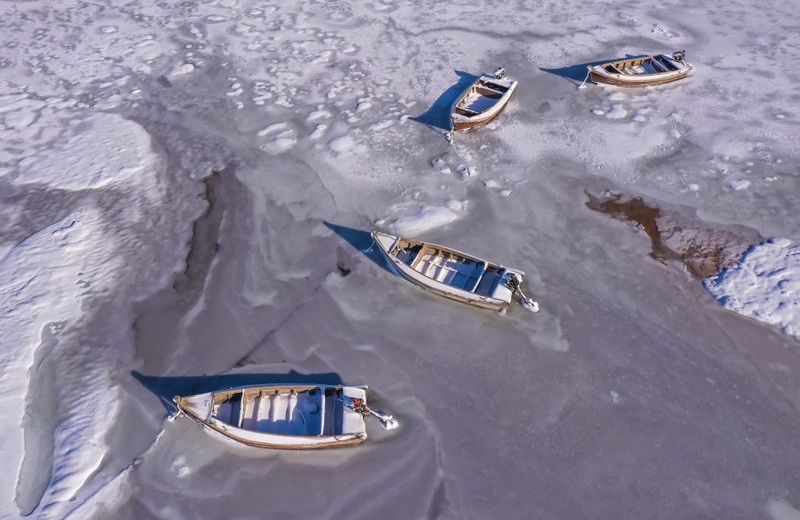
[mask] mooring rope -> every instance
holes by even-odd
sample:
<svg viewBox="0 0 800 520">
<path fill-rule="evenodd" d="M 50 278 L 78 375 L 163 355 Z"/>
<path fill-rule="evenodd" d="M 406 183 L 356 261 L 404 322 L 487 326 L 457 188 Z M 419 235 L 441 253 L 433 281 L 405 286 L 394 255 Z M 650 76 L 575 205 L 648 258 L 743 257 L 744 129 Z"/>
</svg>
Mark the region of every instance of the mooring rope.
<svg viewBox="0 0 800 520">
<path fill-rule="evenodd" d="M 584 88 L 586 83 L 590 76 L 591 72 L 591 71 L 588 66 L 587 69 L 587 73 L 585 78 L 581 85 L 577 88 L 581 89 Z"/>
</svg>

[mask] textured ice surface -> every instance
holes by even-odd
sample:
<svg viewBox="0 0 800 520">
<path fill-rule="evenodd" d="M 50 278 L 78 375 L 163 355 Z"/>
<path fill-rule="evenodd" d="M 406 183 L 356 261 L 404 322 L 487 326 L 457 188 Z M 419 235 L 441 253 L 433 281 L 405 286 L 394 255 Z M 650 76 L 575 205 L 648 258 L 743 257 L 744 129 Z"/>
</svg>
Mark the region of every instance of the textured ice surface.
<svg viewBox="0 0 800 520">
<path fill-rule="evenodd" d="M 696 282 L 650 258 L 648 238 L 585 207 L 585 190 L 613 190 L 686 207 L 707 221 L 747 226 L 766 237 L 786 237 L 797 243 L 799 78 L 791 64 L 800 61 L 796 3 L 662 2 L 609 5 L 588 2 L 552 4 L 322 1 L 267 3 L 238 0 L 127 3 L 32 0 L 0 3 L 0 216 L 0 313 L 3 429 L 0 516 L 52 518 L 761 518 L 793 518 L 799 506 L 800 350 L 797 339 L 723 310 Z M 318 453 L 253 453 L 220 443 L 188 420 L 163 421 L 171 397 L 206 385 L 278 377 L 290 372 L 371 385 L 370 403 L 396 414 L 403 427 L 389 433 L 370 427 L 370 441 L 357 449 Z M 502 317 L 436 298 L 392 275 L 369 250 L 368 230 L 374 224 L 521 268 L 543 311 L 535 316 L 517 309 Z M 521 85 L 499 119 L 484 129 L 448 136 L 424 123 L 441 119 L 452 86 L 502 65 Z M 627 91 L 590 85 L 578 91 L 588 62 L 684 48 L 697 73 L 673 85 Z M 762 314 L 773 309 L 773 294 L 760 297 Z"/>
</svg>

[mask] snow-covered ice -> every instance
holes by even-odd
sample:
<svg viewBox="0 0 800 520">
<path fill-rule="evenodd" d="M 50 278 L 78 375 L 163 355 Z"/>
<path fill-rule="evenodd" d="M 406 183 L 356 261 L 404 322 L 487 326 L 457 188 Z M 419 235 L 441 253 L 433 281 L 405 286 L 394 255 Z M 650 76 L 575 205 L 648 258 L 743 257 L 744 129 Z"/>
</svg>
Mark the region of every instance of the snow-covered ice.
<svg viewBox="0 0 800 520">
<path fill-rule="evenodd" d="M 800 337 L 800 248 L 790 240 L 778 238 L 762 244 L 754 245 L 742 258 L 740 263 L 705 281 L 705 286 L 724 307 L 764 322 L 776 325 L 788 334 Z"/>
<path fill-rule="evenodd" d="M 87 111 L 70 103 L 16 104 L 16 112 L 36 112 L 15 134 L 21 146 L 15 150 L 16 164 L 4 179 L 7 195 L 22 202 L 6 206 L 8 238 L 23 237 L 16 245 L 5 248 L 0 264 L 0 303 L 6 345 L 2 361 L 4 376 L 0 387 L 9 416 L 19 417 L 19 429 L 7 429 L 2 438 L 4 452 L 18 455 L 16 471 L 3 472 L 7 489 L 14 489 L 18 512 L 27 513 L 35 510 L 56 518 L 65 515 L 77 493 L 92 490 L 103 471 L 101 464 L 106 458 L 109 418 L 119 414 L 119 386 L 108 374 L 121 363 L 133 363 L 134 353 L 114 343 L 131 344 L 129 331 L 108 325 L 123 320 L 134 320 L 132 304 L 170 282 L 182 259 L 176 246 L 185 247 L 172 225 L 155 226 L 163 217 L 152 209 L 169 201 L 168 182 L 163 178 L 164 162 L 143 127 L 116 114 Z M 157 250 L 160 244 L 172 247 L 172 253 Z M 92 324 L 104 316 L 107 324 Z M 186 234 L 187 221 L 180 226 Z"/>
<path fill-rule="evenodd" d="M 554 4 L 318 1 L 262 4 L 246 0 L 126 3 L 32 0 L 0 3 L 0 253 L 0 392 L 6 424 L 1 433 L 0 518 L 114 518 L 795 518 L 800 507 L 800 347 L 797 302 L 800 187 L 800 99 L 798 14 L 794 2 L 645 2 L 614 5 L 587 2 Z M 171 396 L 213 386 L 287 378 L 292 373 L 370 385 L 370 404 L 396 414 L 403 427 L 391 432 L 371 428 L 368 442 L 356 449 L 314 453 L 259 453 L 222 444 L 185 419 L 166 422 Z M 392 275 L 368 247 L 372 226 L 446 245 L 526 270 L 526 288 L 543 306 L 536 316 L 517 308 L 504 317 L 435 298 Z M 684 245 L 715 225 L 740 236 L 783 237 L 756 243 L 739 261 L 704 285 L 652 253 L 649 237 L 586 207 L 586 194 L 607 191 L 645 198 L 697 221 L 669 227 L 669 240 Z M 424 124 L 463 80 L 501 65 L 521 84 L 513 100 L 491 126 L 452 136 Z M 587 63 L 683 48 L 696 71 L 686 80 L 662 87 L 625 90 L 581 84 Z"/>
</svg>

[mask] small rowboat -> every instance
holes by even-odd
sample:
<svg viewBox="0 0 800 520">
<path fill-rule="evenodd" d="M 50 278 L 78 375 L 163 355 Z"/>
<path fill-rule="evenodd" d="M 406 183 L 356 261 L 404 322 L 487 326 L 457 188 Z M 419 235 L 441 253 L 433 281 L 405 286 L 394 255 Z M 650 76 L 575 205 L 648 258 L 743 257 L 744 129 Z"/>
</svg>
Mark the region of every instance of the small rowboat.
<svg viewBox="0 0 800 520">
<path fill-rule="evenodd" d="M 602 83 L 622 87 L 631 87 L 660 85 L 683 79 L 693 71 L 693 66 L 685 62 L 685 50 L 668 55 L 662 54 L 609 62 L 603 64 L 588 66 L 588 77 L 595 83 Z"/>
<path fill-rule="evenodd" d="M 486 74 L 481 75 L 457 101 L 454 105 L 451 117 L 453 130 L 463 130 L 483 126 L 492 120 L 499 114 L 509 101 L 518 83 L 512 80 L 505 75 L 504 69 L 498 67 L 493 76 Z"/>
<path fill-rule="evenodd" d="M 524 271 L 504 267 L 446 247 L 410 239 L 402 238 L 373 230 L 372 236 L 393 271 L 422 288 L 438 295 L 475 306 L 499 311 L 503 313 L 507 311 L 515 294 L 520 294 L 523 306 L 536 313 L 539 308 L 538 303 L 522 294 L 520 286 L 524 277 Z"/>
<path fill-rule="evenodd" d="M 287 449 L 314 449 L 358 445 L 366 439 L 365 417 L 372 415 L 377 417 L 385 428 L 390 429 L 397 427 L 397 423 L 391 416 L 372 411 L 366 404 L 366 386 L 341 386 L 317 384 L 289 385 L 274 385 L 246 386 L 183 397 L 177 396 L 173 399 L 181 413 L 200 423 L 210 431 L 247 446 L 262 448 Z"/>
</svg>

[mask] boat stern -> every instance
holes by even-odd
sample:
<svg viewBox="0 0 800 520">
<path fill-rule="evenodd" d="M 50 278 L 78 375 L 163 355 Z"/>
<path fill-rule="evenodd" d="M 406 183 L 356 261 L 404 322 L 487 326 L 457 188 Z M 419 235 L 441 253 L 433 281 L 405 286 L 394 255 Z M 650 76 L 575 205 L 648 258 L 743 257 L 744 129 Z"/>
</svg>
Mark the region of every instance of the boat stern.
<svg viewBox="0 0 800 520">
<path fill-rule="evenodd" d="M 504 268 L 502 275 L 504 280 L 498 283 L 490 295 L 490 297 L 501 301 L 505 303 L 504 307 L 501 311 L 509 308 L 513 297 L 518 287 L 522 284 L 525 274 L 523 271 L 509 268 Z"/>
<path fill-rule="evenodd" d="M 355 435 L 361 438 L 366 439 L 367 434 L 365 421 L 363 416 L 358 412 L 346 406 L 342 406 L 342 429 L 341 433 L 345 435 Z M 342 391 L 343 395 L 352 400 L 359 400 L 366 405 L 366 388 L 362 387 L 343 387 Z"/>
</svg>

